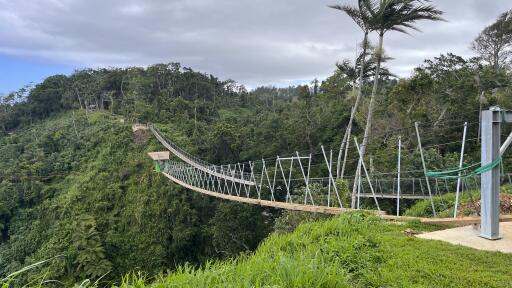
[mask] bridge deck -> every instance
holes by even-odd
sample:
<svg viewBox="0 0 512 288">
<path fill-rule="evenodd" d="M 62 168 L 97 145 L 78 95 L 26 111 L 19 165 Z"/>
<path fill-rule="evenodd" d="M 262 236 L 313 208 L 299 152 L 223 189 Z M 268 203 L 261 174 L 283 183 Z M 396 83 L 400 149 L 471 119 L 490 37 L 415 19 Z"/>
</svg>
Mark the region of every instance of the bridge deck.
<svg viewBox="0 0 512 288">
<path fill-rule="evenodd" d="M 265 200 L 237 196 L 235 195 L 230 195 L 214 192 L 197 187 L 181 181 L 166 173 L 162 172 L 165 176 L 177 184 L 184 187 L 200 193 L 224 199 L 238 202 L 258 205 L 278 208 L 290 210 L 296 210 L 301 211 L 321 213 L 328 214 L 339 214 L 343 212 L 354 211 L 353 209 L 346 208 L 332 207 L 320 206 L 297 204 Z M 380 214 L 377 211 L 369 210 L 373 213 Z"/>
<path fill-rule="evenodd" d="M 177 184 L 184 187 L 203 194 L 219 198 L 242 203 L 252 204 L 283 209 L 319 213 L 336 215 L 344 212 L 355 211 L 354 209 L 333 207 L 319 206 L 296 204 L 249 198 L 230 195 L 214 192 L 197 187 L 191 185 L 179 180 L 164 172 L 161 173 Z M 481 219 L 480 217 L 448 218 L 426 218 L 401 216 L 385 215 L 385 213 L 372 210 L 365 210 L 376 214 L 384 220 L 401 222 L 417 220 L 426 224 L 442 224 L 465 225 L 480 223 Z M 512 215 L 503 215 L 499 217 L 501 222 L 512 222 Z"/>
</svg>

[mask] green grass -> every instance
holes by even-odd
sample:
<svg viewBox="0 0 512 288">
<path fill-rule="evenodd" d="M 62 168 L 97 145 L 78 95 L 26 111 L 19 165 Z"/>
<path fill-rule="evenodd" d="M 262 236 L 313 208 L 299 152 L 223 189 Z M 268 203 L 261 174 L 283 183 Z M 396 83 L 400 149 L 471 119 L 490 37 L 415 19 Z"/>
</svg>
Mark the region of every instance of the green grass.
<svg viewBox="0 0 512 288">
<path fill-rule="evenodd" d="M 456 195 L 455 193 L 447 193 L 440 196 L 433 197 L 434 206 L 435 206 L 438 217 L 453 217 Z M 480 200 L 480 191 L 466 191 L 468 192 L 461 193 L 459 199 L 459 209 L 458 216 L 465 216 L 476 215 L 481 211 L 477 211 L 468 204 Z M 426 199 L 417 202 L 404 213 L 404 216 L 423 217 L 433 217 L 432 208 L 430 199 Z M 512 194 L 512 185 L 503 185 L 501 188 L 501 194 Z"/>
<path fill-rule="evenodd" d="M 184 266 L 174 273 L 154 279 L 146 279 L 143 275 L 132 274 L 124 277 L 120 287 L 512 287 L 512 255 L 493 252 L 486 252 L 435 241 L 419 239 L 405 235 L 402 231 L 407 228 L 426 230 L 440 229 L 438 227 L 426 226 L 415 223 L 400 225 L 384 223 L 376 217 L 358 213 L 350 213 L 335 218 L 302 224 L 293 233 L 270 236 L 253 254 L 222 262 L 210 262 L 201 269 Z"/>
</svg>

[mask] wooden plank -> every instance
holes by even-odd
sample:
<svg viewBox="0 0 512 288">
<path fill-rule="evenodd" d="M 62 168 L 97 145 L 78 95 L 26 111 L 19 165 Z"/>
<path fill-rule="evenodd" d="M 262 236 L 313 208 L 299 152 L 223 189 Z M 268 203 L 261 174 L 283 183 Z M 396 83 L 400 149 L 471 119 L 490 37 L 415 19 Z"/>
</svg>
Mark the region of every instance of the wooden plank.
<svg viewBox="0 0 512 288">
<path fill-rule="evenodd" d="M 161 151 L 157 152 L 149 152 L 148 154 L 151 159 L 156 161 L 157 160 L 169 160 L 170 158 L 170 152 L 168 151 Z"/>
<path fill-rule="evenodd" d="M 135 132 L 139 130 L 146 130 L 149 128 L 146 125 L 142 124 L 135 123 L 137 124 L 133 124 L 132 127 L 132 131 Z"/>
<path fill-rule="evenodd" d="M 366 211 L 374 213 L 384 220 L 389 221 L 402 222 L 418 220 L 422 223 L 427 224 L 439 224 L 466 225 L 477 224 L 481 221 L 480 217 L 447 218 L 436 218 L 416 217 L 385 215 L 385 212 L 380 212 L 373 210 L 358 210 L 346 208 L 319 206 L 296 204 L 249 198 L 229 195 L 210 191 L 196 187 L 179 180 L 164 172 L 161 173 L 177 184 L 189 189 L 206 195 L 237 202 L 257 205 L 284 209 L 336 215 L 346 212 L 357 211 Z M 500 218 L 500 222 L 512 222 L 512 215 L 502 215 Z"/>
<path fill-rule="evenodd" d="M 184 187 L 203 194 L 219 198 L 237 202 L 257 205 L 291 210 L 303 211 L 310 212 L 336 215 L 345 212 L 354 211 L 353 209 L 333 207 L 319 206 L 310 205 L 296 204 L 281 202 L 250 198 L 236 196 L 230 195 L 214 192 L 193 186 L 189 184 L 177 179 L 170 175 L 162 171 L 162 174 L 177 184 Z M 372 213 L 379 214 L 379 211 L 369 210 L 365 210 Z"/>
</svg>

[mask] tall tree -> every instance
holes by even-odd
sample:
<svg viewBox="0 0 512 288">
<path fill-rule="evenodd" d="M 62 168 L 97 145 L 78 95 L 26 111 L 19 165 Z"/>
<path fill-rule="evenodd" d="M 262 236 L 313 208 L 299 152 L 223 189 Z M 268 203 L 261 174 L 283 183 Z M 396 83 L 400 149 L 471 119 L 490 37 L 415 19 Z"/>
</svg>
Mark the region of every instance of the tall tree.
<svg viewBox="0 0 512 288">
<path fill-rule="evenodd" d="M 501 67 L 507 64 L 508 59 L 512 54 L 512 9 L 499 16 L 496 22 L 485 28 L 475 39 L 472 43 L 471 48 L 480 55 L 480 57 L 490 65 L 492 65 L 496 72 Z"/>
<path fill-rule="evenodd" d="M 376 68 L 373 86 L 369 104 L 363 141 L 361 147 L 361 161 L 365 154 L 373 116 L 375 101 L 379 83 L 380 71 L 383 55 L 383 47 L 384 35 L 389 31 L 395 31 L 408 34 L 407 29 L 420 30 L 412 24 L 418 21 L 422 20 L 441 21 L 443 12 L 428 4 L 429 0 L 359 0 L 360 10 L 364 11 L 362 15 L 364 22 L 369 24 L 370 30 L 377 32 L 379 37 L 378 47 L 375 53 L 376 63 Z M 352 194 L 352 201 L 351 206 L 355 209 L 357 184 L 360 176 L 361 168 L 359 163 L 356 173 Z"/>
<path fill-rule="evenodd" d="M 353 122 L 362 94 L 363 78 L 368 45 L 368 35 L 370 31 L 370 28 L 366 20 L 370 18 L 369 15 L 364 15 L 365 10 L 361 9 L 362 1 L 359 1 L 358 7 L 354 7 L 347 5 L 332 5 L 328 7 L 339 10 L 346 14 L 360 27 L 363 32 L 362 53 L 362 57 L 360 61 L 359 77 L 357 95 L 351 111 L 350 119 L 345 131 L 338 155 L 337 162 L 337 178 L 343 177 L 341 165 L 341 157 L 344 149 L 345 151 L 345 159 L 346 161 L 346 154 L 349 144 Z"/>
</svg>

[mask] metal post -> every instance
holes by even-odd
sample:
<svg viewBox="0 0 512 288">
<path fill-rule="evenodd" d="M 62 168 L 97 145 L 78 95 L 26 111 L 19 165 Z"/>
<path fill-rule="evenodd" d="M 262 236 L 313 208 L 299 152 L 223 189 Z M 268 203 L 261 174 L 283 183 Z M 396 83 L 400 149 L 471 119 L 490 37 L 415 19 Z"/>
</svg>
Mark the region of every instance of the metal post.
<svg viewBox="0 0 512 288">
<path fill-rule="evenodd" d="M 400 183 L 401 157 L 401 138 L 399 135 L 398 142 L 398 154 L 397 173 L 397 212 L 397 216 L 399 216 L 400 206 Z"/>
<path fill-rule="evenodd" d="M 499 222 L 500 202 L 499 198 L 500 180 L 500 167 L 497 166 L 491 170 L 481 174 L 481 227 L 480 236 L 487 239 L 493 240 L 500 239 L 499 230 Z M 482 111 L 481 136 L 481 165 L 484 166 L 494 161 L 500 157 L 500 137 L 501 121 L 500 117 L 501 109 L 498 107 L 491 107 L 490 110 Z"/>
<path fill-rule="evenodd" d="M 358 178 L 357 196 L 357 209 L 360 209 L 360 202 L 362 185 L 361 181 L 361 177 Z"/>
<path fill-rule="evenodd" d="M 436 213 L 434 203 L 433 201 L 431 189 L 428 177 L 427 178 L 426 173 L 427 171 L 422 148 L 420 135 L 419 133 L 418 122 L 415 122 L 415 127 L 417 135 L 418 143 L 418 147 L 420 151 L 420 154 L 422 162 L 427 187 L 430 199 L 434 217 L 436 216 Z"/>
<path fill-rule="evenodd" d="M 274 171 L 274 175 L 272 185 L 272 190 L 276 189 L 275 188 L 276 178 L 278 169 L 277 171 L 277 166 L 278 164 L 276 159 Z M 275 197 L 271 200 L 276 201 L 275 198 Z"/>
<path fill-rule="evenodd" d="M 268 168 L 267 170 L 265 165 L 265 175 L 267 179 L 269 189 L 271 192 L 271 197 L 270 199 L 271 201 L 274 200 L 274 193 L 273 186 L 271 184 L 270 179 L 268 175 Z M 262 176 L 261 176 L 263 179 L 263 172 L 262 170 Z M 264 158 L 262 161 L 264 162 Z"/>
<path fill-rule="evenodd" d="M 361 160 L 361 163 L 363 170 L 366 175 L 368 183 L 374 199 L 375 203 L 377 207 L 378 211 L 382 211 L 381 210 L 372 185 L 371 182 L 369 175 L 367 170 L 362 156 L 363 156 L 359 145 L 357 141 L 357 138 L 354 138 L 355 144 L 356 147 Z"/>
<path fill-rule="evenodd" d="M 337 188 L 336 183 L 332 175 L 331 167 L 329 165 L 329 161 L 326 155 L 326 154 L 323 144 L 321 147 L 324 158 L 328 171 L 329 175 L 328 176 L 330 182 L 329 183 L 330 186 L 332 182 L 332 184 L 334 189 L 334 191 L 336 194 L 338 202 L 339 202 L 340 208 L 343 208 L 343 206 L 340 198 L 338 189 Z"/>
<path fill-rule="evenodd" d="M 288 182 L 284 173 L 283 166 L 282 168 L 281 160 L 278 155 L 277 161 L 280 168 L 283 179 L 287 193 L 286 196 L 286 201 L 285 201 L 287 204 L 289 199 L 291 204 L 292 203 L 291 199 L 290 190 L 288 184 Z"/>
<path fill-rule="evenodd" d="M 461 151 L 459 165 L 459 169 L 461 169 L 463 164 L 464 151 L 465 145 L 466 136 L 467 128 L 467 122 L 465 122 L 464 125 L 463 134 L 463 138 L 461 147 Z M 461 172 L 459 172 L 458 175 L 456 191 L 456 198 L 454 212 L 454 218 L 458 217 L 457 216 L 457 214 L 459 199 L 459 195 L 461 183 Z"/>
<path fill-rule="evenodd" d="M 329 181 L 328 184 L 327 200 L 327 207 L 330 207 L 331 190 L 331 181 Z"/>
<path fill-rule="evenodd" d="M 349 147 L 350 140 L 348 135 L 350 134 L 349 129 L 351 129 L 352 123 L 348 123 L 351 125 L 347 125 L 347 126 L 343 140 L 342 146 L 340 147 L 340 151 L 338 157 L 337 178 L 339 178 L 343 179 L 344 175 L 345 166 L 346 166 L 347 155 Z M 343 147 L 344 143 L 346 144 L 344 154 L 343 165 L 342 163 L 341 174 L 340 171 L 340 167 L 339 169 L 341 155 L 342 153 Z M 353 106 L 351 110 L 351 116 L 353 112 L 354 113 L 355 106 Z M 353 117 L 350 118 L 353 119 Z"/>
<path fill-rule="evenodd" d="M 308 204 L 307 203 L 307 198 L 308 194 L 309 194 L 312 205 L 315 205 L 309 188 L 309 176 L 310 164 L 311 162 L 309 160 L 308 167 L 308 174 L 305 173 L 301 162 L 301 158 L 298 151 L 296 151 L 296 153 L 299 165 L 306 185 L 305 188 L 304 205 Z"/>
</svg>

